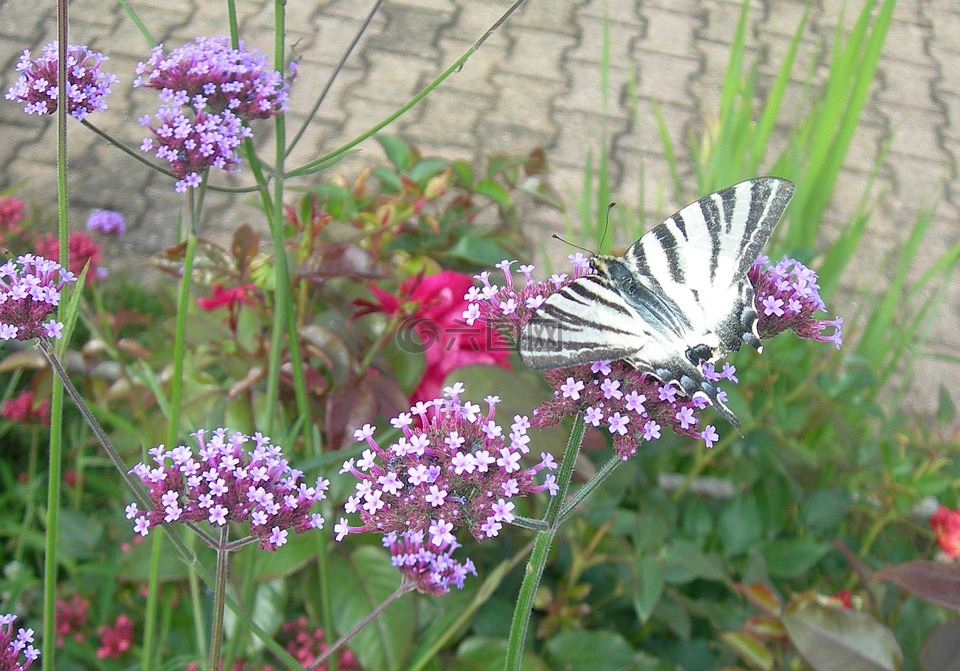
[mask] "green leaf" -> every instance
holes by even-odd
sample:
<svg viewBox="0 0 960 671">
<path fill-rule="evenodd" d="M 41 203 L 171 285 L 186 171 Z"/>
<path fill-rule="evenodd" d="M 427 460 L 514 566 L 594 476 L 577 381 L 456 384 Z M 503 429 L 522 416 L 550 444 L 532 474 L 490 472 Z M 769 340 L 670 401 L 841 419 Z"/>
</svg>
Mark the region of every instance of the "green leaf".
<svg viewBox="0 0 960 671">
<path fill-rule="evenodd" d="M 719 515 L 717 526 L 717 532 L 725 552 L 729 556 L 735 556 L 744 553 L 757 544 L 762 536 L 762 522 L 756 498 L 752 493 L 746 493 L 732 500 Z"/>
<path fill-rule="evenodd" d="M 360 547 L 347 557 L 337 555 L 330 564 L 330 576 L 331 602 L 335 604 L 334 622 L 340 636 L 348 631 L 393 593 L 399 585 L 400 577 L 395 568 L 391 567 L 388 555 L 378 547 Z M 416 625 L 415 611 L 410 604 L 411 595 L 407 595 L 398 602 L 392 604 L 372 622 L 351 639 L 348 646 L 358 658 L 361 668 L 376 671 L 405 669 Z"/>
<path fill-rule="evenodd" d="M 395 136 L 382 134 L 375 136 L 377 140 L 390 162 L 395 166 L 398 171 L 403 172 L 407 170 L 411 167 L 412 159 L 412 152 L 408 144 L 403 140 Z"/>
<path fill-rule="evenodd" d="M 511 202 L 510 194 L 505 188 L 495 181 L 491 179 L 482 179 L 477 182 L 476 187 L 476 192 L 489 198 L 500 205 L 505 206 L 509 206 Z"/>
<path fill-rule="evenodd" d="M 828 531 L 836 528 L 843 522 L 850 504 L 850 496 L 845 492 L 838 489 L 814 491 L 803 505 L 800 512 L 802 520 L 809 529 L 816 531 Z"/>
<path fill-rule="evenodd" d="M 751 634 L 739 631 L 729 632 L 720 633 L 719 638 L 744 661 L 748 663 L 751 667 L 768 671 L 773 668 L 774 659 L 772 654 L 760 640 Z"/>
<path fill-rule="evenodd" d="M 957 409 L 948 390 L 942 384 L 939 390 L 937 416 L 937 423 L 940 428 L 946 428 L 950 427 L 955 423 L 957 416 Z"/>
<path fill-rule="evenodd" d="M 633 568 L 637 583 L 634 595 L 633 604 L 641 623 L 645 624 L 652 614 L 663 593 L 665 582 L 661 565 L 655 558 L 647 554 L 634 560 Z"/>
<path fill-rule="evenodd" d="M 464 640 L 457 650 L 457 662 L 454 668 L 460 671 L 502 671 L 507 653 L 507 640 L 485 637 L 472 637 Z M 546 671 L 550 668 L 543 661 L 529 653 L 525 652 L 521 660 L 520 671 Z"/>
<path fill-rule="evenodd" d="M 629 643 L 619 634 L 606 630 L 592 630 L 588 631 L 565 631 L 553 637 L 547 644 L 546 648 L 551 667 L 568 671 L 595 671 L 598 667 L 598 653 L 602 652 L 602 668 L 606 671 L 615 671 L 619 669 L 633 669 L 633 650 Z"/>
<path fill-rule="evenodd" d="M 719 557 L 702 552 L 699 547 L 689 541 L 683 540 L 677 540 L 666 548 L 664 555 L 666 581 L 675 584 L 681 584 L 696 578 L 700 578 L 729 583 L 730 579 Z"/>
<path fill-rule="evenodd" d="M 426 158 L 418 161 L 408 172 L 408 177 L 417 183 L 421 188 L 425 187 L 430 178 L 437 174 L 450 165 L 448 160 L 437 158 Z"/>
<path fill-rule="evenodd" d="M 796 577 L 809 571 L 830 549 L 829 545 L 820 543 L 809 537 L 794 539 L 774 539 L 763 546 L 761 550 L 771 575 L 784 578 Z"/>
<path fill-rule="evenodd" d="M 781 619 L 796 650 L 815 671 L 899 671 L 903 665 L 903 654 L 897 641 L 892 632 L 868 614 L 854 610 L 813 605 L 801 610 L 783 615 Z"/>
<path fill-rule="evenodd" d="M 459 238 L 456 243 L 447 252 L 449 256 L 462 259 L 473 265 L 482 266 L 492 266 L 510 255 L 496 240 L 482 235 L 474 235 L 468 234 Z"/>
</svg>

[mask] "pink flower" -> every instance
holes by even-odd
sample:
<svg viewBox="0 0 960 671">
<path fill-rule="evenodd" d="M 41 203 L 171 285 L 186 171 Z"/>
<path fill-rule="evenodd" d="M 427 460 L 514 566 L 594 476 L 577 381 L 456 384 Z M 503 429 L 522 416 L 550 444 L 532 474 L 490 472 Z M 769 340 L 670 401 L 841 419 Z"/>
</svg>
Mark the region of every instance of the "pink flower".
<svg viewBox="0 0 960 671">
<path fill-rule="evenodd" d="M 22 200 L 9 196 L 0 196 L 0 232 L 7 234 L 15 234 L 20 232 L 19 224 L 25 217 L 25 204 Z"/>
<path fill-rule="evenodd" d="M 930 519 L 930 525 L 942 550 L 951 557 L 960 557 L 960 511 L 950 509 L 941 505 Z"/>
<path fill-rule="evenodd" d="M 126 614 L 121 614 L 113 626 L 102 626 L 97 629 L 101 645 L 97 650 L 97 657 L 101 659 L 108 659 L 119 658 L 133 646 L 133 622 Z"/>
<path fill-rule="evenodd" d="M 89 285 L 99 277 L 101 273 L 100 265 L 102 256 L 100 247 L 88 234 L 78 231 L 68 235 L 69 269 L 74 275 L 79 276 L 85 266 L 90 263 L 85 280 L 85 284 Z M 39 255 L 49 259 L 59 259 L 59 241 L 56 236 L 49 234 L 40 238 L 36 243 L 36 248 Z"/>
<path fill-rule="evenodd" d="M 3 418 L 21 424 L 39 424 L 45 426 L 50 426 L 50 399 L 45 399 L 38 404 L 34 403 L 34 396 L 32 390 L 26 390 L 17 396 L 9 399 L 4 403 L 0 414 Z"/>
<path fill-rule="evenodd" d="M 403 310 L 411 315 L 402 326 L 397 336 L 401 346 L 408 345 L 411 352 L 423 352 L 426 360 L 424 375 L 408 399 L 412 402 L 437 398 L 448 375 L 463 366 L 474 364 L 487 364 L 508 368 L 509 349 L 504 339 L 485 324 L 468 325 L 462 316 L 469 303 L 463 297 L 473 283 L 472 277 L 447 270 L 435 275 L 411 278 L 401 286 L 396 296 L 374 285 L 370 288 L 378 300 L 379 306 L 372 309 L 392 314 Z"/>
</svg>

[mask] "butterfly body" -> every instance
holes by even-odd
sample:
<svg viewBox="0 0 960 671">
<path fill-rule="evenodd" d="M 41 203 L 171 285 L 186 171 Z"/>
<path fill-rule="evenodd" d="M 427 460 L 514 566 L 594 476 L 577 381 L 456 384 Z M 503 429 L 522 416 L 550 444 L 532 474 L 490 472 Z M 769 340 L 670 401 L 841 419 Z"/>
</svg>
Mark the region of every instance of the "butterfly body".
<svg viewBox="0 0 960 671">
<path fill-rule="evenodd" d="M 520 355 L 525 364 L 535 369 L 549 369 L 621 359 L 666 383 L 675 382 L 689 395 L 703 391 L 728 421 L 738 427 L 736 417 L 717 396 L 718 390 L 702 375 L 700 361 L 712 362 L 740 348 L 743 342 L 760 349 L 753 289 L 746 274 L 771 236 L 793 193 L 794 185 L 785 179 L 766 177 L 743 182 L 705 197 L 677 213 L 641 237 L 622 257 L 599 255 L 591 259 L 593 273 L 575 280 L 548 297 L 526 325 L 520 336 Z"/>
</svg>

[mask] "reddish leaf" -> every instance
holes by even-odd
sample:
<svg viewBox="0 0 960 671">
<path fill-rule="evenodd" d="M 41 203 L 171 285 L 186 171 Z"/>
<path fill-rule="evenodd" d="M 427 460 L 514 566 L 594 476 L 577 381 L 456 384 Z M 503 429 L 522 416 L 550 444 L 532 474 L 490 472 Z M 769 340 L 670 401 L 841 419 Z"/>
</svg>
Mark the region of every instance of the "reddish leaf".
<svg viewBox="0 0 960 671">
<path fill-rule="evenodd" d="M 767 640 L 782 640 L 787 638 L 786 631 L 779 619 L 772 617 L 760 616 L 748 619 L 743 626 L 743 631 L 753 634 L 760 638 Z"/>
<path fill-rule="evenodd" d="M 875 574 L 874 578 L 892 582 L 906 591 L 926 600 L 956 610 L 960 610 L 960 564 L 945 564 L 931 561 L 919 560 L 901 564 L 888 566 Z"/>
<path fill-rule="evenodd" d="M 324 431 L 328 447 L 334 450 L 341 449 L 354 443 L 353 432 L 366 423 L 371 423 L 376 419 L 377 402 L 371 385 L 365 379 L 358 379 L 337 389 L 328 395 Z"/>
<path fill-rule="evenodd" d="M 749 585 L 738 584 L 734 588 L 743 595 L 750 604 L 767 614 L 773 616 L 778 616 L 781 612 L 781 604 L 776 594 L 768 586 L 758 583 L 747 584 Z"/>
<path fill-rule="evenodd" d="M 815 671 L 899 671 L 903 664 L 903 654 L 892 632 L 867 613 L 841 608 L 830 608 L 816 605 L 811 606 L 784 614 L 781 619 L 795 649 Z"/>
<path fill-rule="evenodd" d="M 235 230 L 232 240 L 230 248 L 236 262 L 237 269 L 243 274 L 249 266 L 251 262 L 258 252 L 260 240 L 259 236 L 252 228 L 249 224 L 243 224 Z"/>
</svg>

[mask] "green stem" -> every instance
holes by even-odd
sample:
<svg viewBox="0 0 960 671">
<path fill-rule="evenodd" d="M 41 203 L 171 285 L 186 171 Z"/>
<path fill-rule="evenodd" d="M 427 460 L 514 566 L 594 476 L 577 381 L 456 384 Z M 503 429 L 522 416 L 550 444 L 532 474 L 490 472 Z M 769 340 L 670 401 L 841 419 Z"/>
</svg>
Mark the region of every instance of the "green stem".
<svg viewBox="0 0 960 671">
<path fill-rule="evenodd" d="M 157 641 L 159 594 L 159 569 L 162 546 L 162 534 L 157 533 L 152 536 L 150 562 L 148 572 L 147 595 L 144 619 L 144 632 L 142 662 L 142 671 L 149 671 L 153 668 L 157 654 Z"/>
<path fill-rule="evenodd" d="M 51 396 L 51 421 L 50 446 L 48 458 L 47 507 L 43 583 L 43 615 L 42 670 L 47 671 L 55 668 L 56 597 L 62 452 L 63 426 L 63 386 L 54 380 Z M 69 268 L 68 229 L 67 153 L 67 104 L 59 104 L 57 111 L 57 175 L 59 262 L 63 268 Z M 68 0 L 57 0 L 58 52 L 58 100 L 67 101 Z M 66 303 L 61 302 L 57 317 L 62 319 Z"/>
<path fill-rule="evenodd" d="M 406 593 L 413 590 L 415 585 L 404 580 L 395 592 L 389 596 L 372 611 L 355 625 L 351 630 L 344 635 L 324 652 L 321 656 L 312 662 L 306 669 L 311 670 L 319 668 L 328 658 L 347 642 L 375 619 L 390 605 Z"/>
<path fill-rule="evenodd" d="M 558 493 L 549 500 L 544 520 L 548 529 L 537 533 L 534 546 L 518 596 L 510 631 L 505 669 L 515 671 L 520 668 L 522 654 L 531 616 L 534 597 L 539 586 L 550 550 L 559 526 L 559 519 L 585 431 L 585 425 L 582 414 L 578 414 L 575 418 L 557 477 Z"/>
<path fill-rule="evenodd" d="M 403 106 L 367 131 L 333 151 L 309 163 L 285 174 L 288 177 L 299 176 L 312 173 L 321 167 L 335 162 L 339 157 L 384 128 L 408 111 L 453 73 L 460 69 L 470 57 L 526 0 L 516 0 L 460 57 L 425 88 L 417 94 Z M 277 175 L 283 174 L 277 165 Z"/>
<path fill-rule="evenodd" d="M 560 514 L 560 523 L 566 520 L 570 515 L 586 498 L 591 493 L 604 481 L 623 460 L 619 456 L 614 456 L 586 483 L 580 488 L 562 508 Z"/>
<path fill-rule="evenodd" d="M 219 546 L 217 550 L 216 579 L 214 594 L 214 604 L 213 621 L 211 626 L 209 667 L 210 671 L 217 671 L 219 667 L 223 635 L 223 622 L 229 553 L 226 547 L 228 535 L 228 525 L 224 525 L 220 530 Z"/>
</svg>

